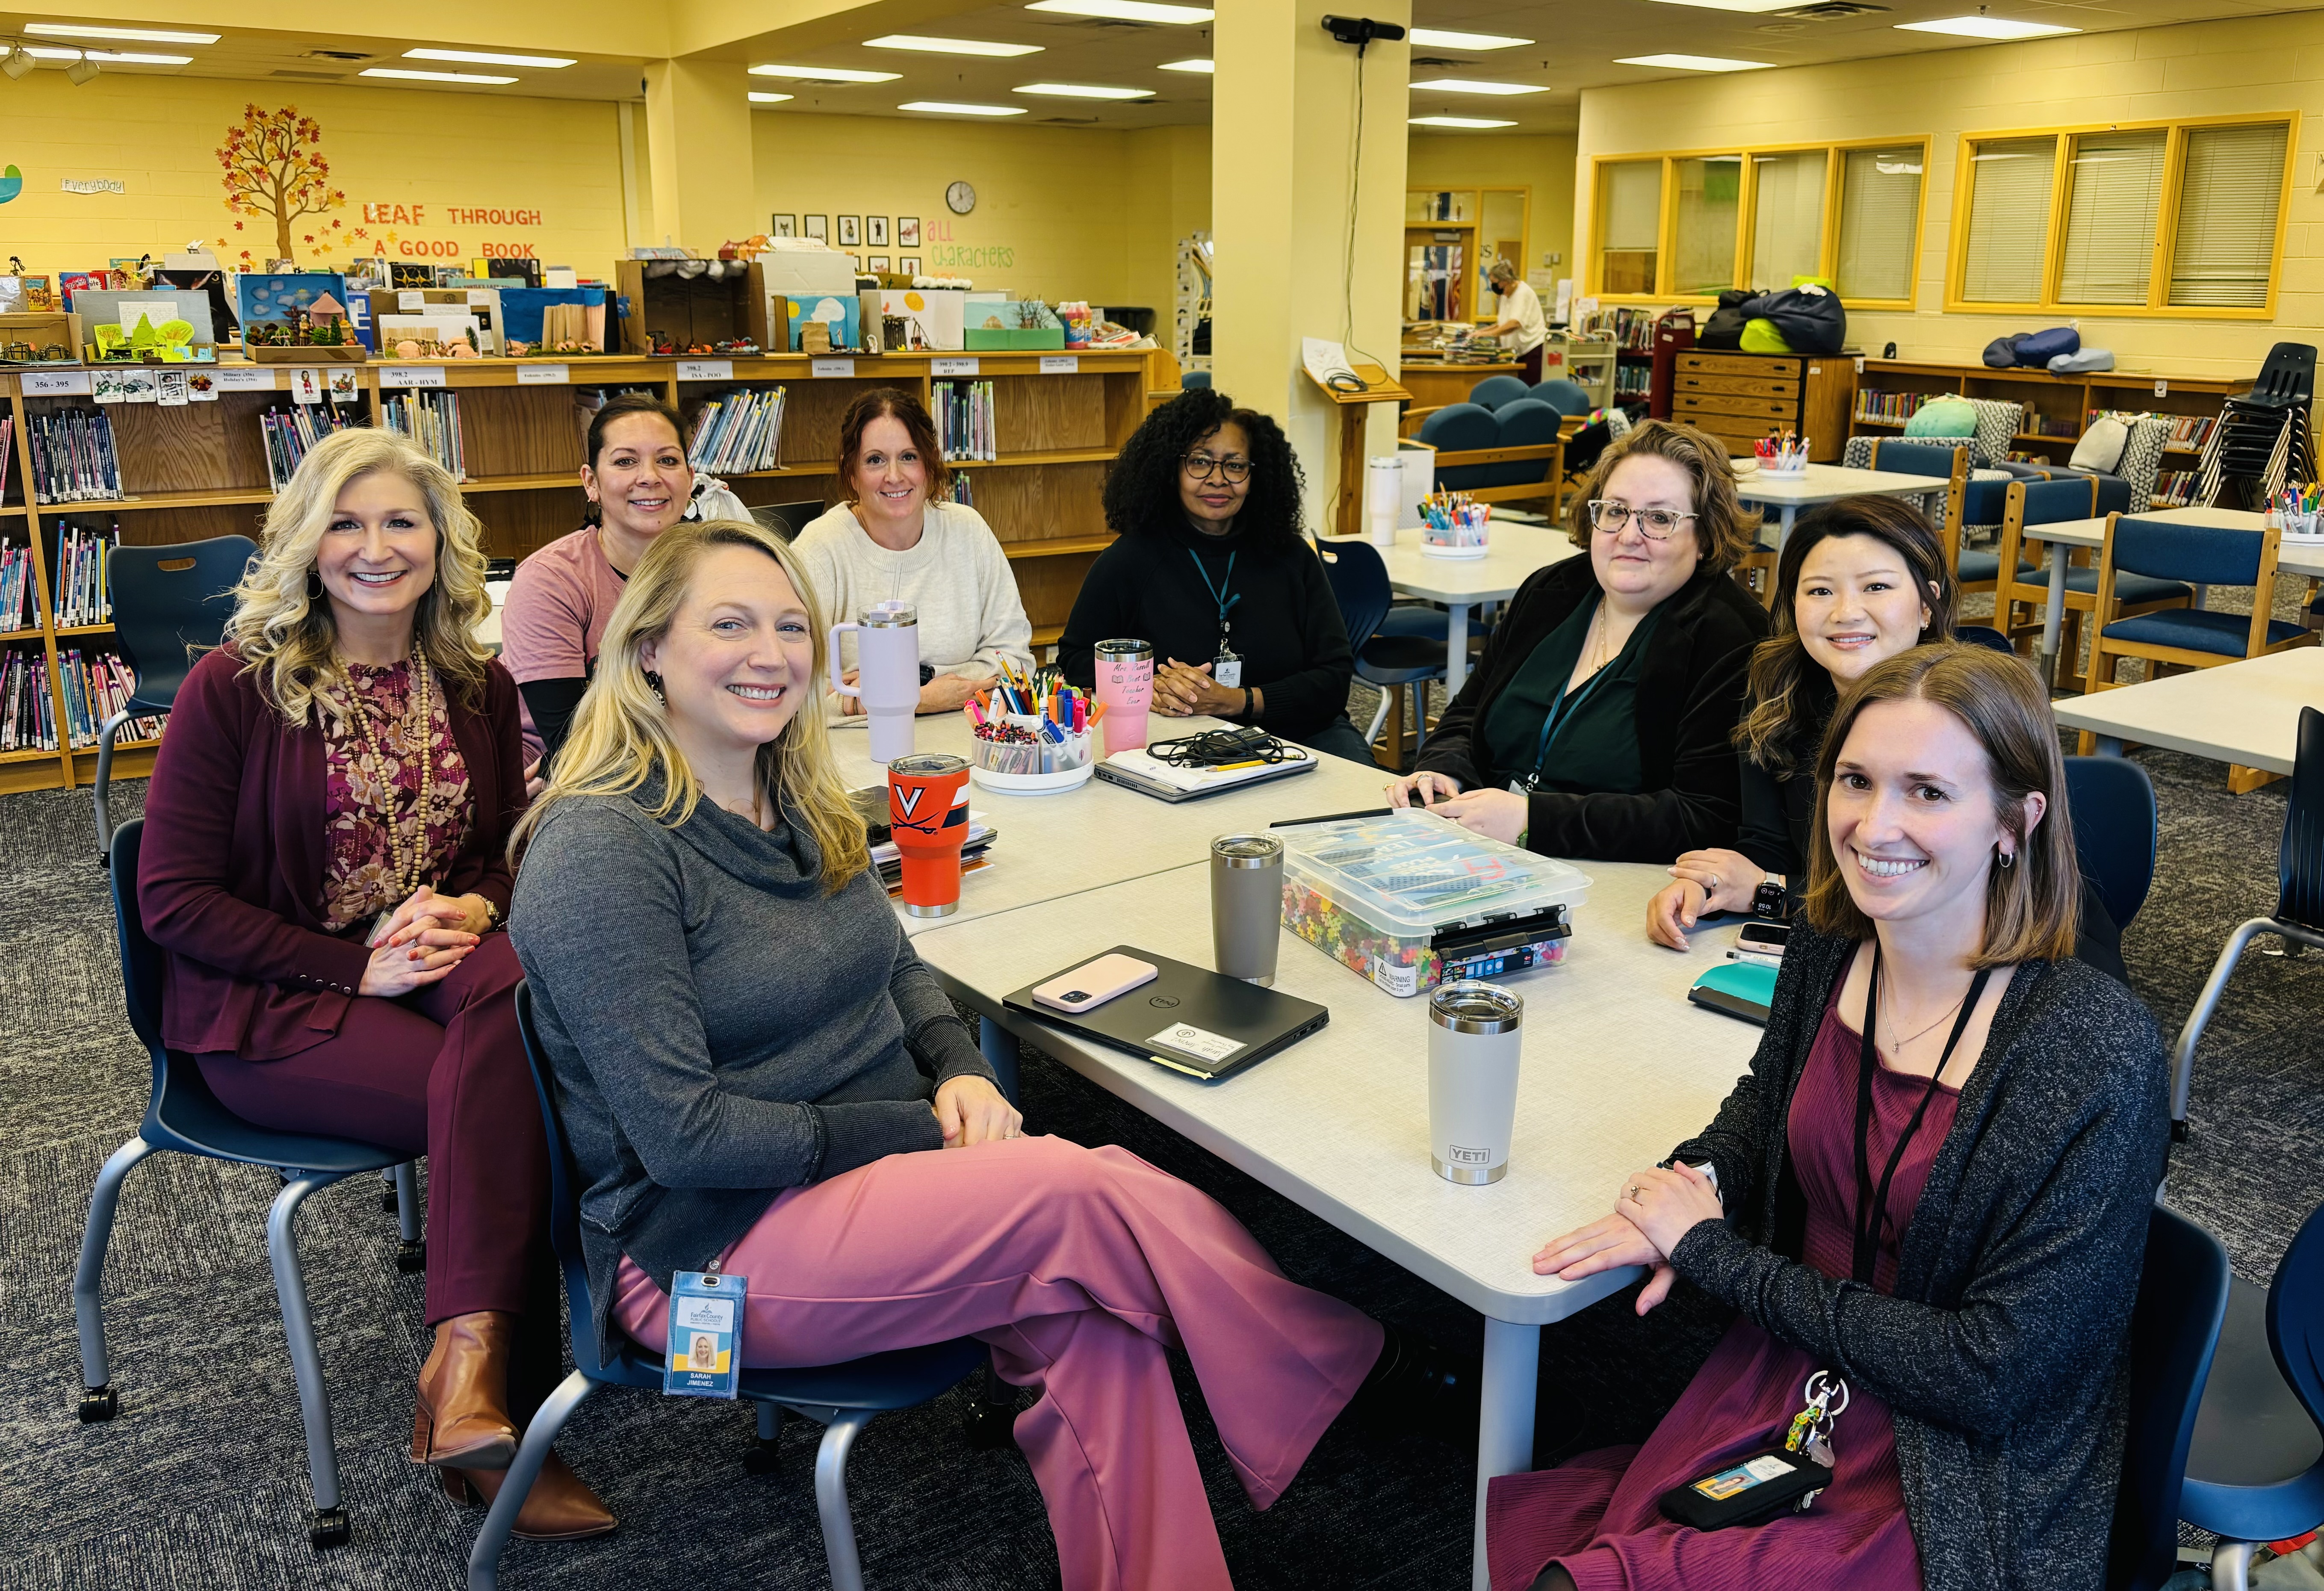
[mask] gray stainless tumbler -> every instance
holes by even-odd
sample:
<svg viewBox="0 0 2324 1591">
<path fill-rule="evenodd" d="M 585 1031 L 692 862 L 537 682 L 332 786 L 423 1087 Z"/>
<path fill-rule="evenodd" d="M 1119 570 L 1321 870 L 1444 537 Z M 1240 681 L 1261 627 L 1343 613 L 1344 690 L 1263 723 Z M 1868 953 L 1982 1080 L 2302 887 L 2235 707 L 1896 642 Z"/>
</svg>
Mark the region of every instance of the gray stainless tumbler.
<svg viewBox="0 0 2324 1591">
<path fill-rule="evenodd" d="M 1481 1185 L 1499 1182 L 1507 1174 L 1519 1075 L 1523 1004 L 1520 997 L 1504 989 L 1474 979 L 1441 984 L 1431 995 L 1428 1056 L 1432 1161 L 1438 1174 L 1459 1184 Z"/>
<path fill-rule="evenodd" d="M 1282 906 L 1284 847 L 1279 840 L 1265 834 L 1234 834 L 1215 839 L 1211 849 L 1211 877 L 1215 970 L 1222 974 L 1271 988 L 1276 973 Z"/>
</svg>

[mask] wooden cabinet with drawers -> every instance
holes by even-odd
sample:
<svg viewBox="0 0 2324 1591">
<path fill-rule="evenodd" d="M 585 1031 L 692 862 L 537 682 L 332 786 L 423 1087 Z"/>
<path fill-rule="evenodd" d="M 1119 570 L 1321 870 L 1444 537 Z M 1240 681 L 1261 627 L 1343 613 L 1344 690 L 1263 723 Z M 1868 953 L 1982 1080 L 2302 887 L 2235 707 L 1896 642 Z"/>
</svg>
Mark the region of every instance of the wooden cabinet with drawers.
<svg viewBox="0 0 2324 1591">
<path fill-rule="evenodd" d="M 1718 436 L 1732 453 L 1749 454 L 1756 440 L 1790 433 L 1808 439 L 1814 462 L 1836 462 L 1841 457 L 1853 409 L 1857 381 L 1853 356 L 1766 355 L 1687 349 L 1676 354 L 1672 418 Z"/>
</svg>

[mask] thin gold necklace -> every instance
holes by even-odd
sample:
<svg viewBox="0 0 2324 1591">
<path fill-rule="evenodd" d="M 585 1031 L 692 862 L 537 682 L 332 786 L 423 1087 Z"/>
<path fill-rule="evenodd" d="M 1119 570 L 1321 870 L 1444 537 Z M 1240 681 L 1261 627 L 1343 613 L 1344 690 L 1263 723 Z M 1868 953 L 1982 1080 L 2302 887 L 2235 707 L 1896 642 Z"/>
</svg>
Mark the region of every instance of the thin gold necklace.
<svg viewBox="0 0 2324 1591">
<path fill-rule="evenodd" d="M 418 889 L 427 860 L 428 832 L 433 817 L 434 771 L 431 725 L 431 674 L 424 653 L 415 648 L 411 659 L 411 679 L 402 726 L 406 749 L 417 747 L 420 768 L 419 786 L 414 806 L 414 829 L 407 847 L 403 826 L 399 823 L 384 753 L 364 694 L 355 683 L 351 664 L 340 658 L 351 710 L 371 762 L 372 776 L 381 793 L 381 814 L 387 831 L 393 893 L 391 906 L 409 898 Z"/>
<path fill-rule="evenodd" d="M 1895 1027 L 1893 1011 L 1893 987 L 1887 990 L 1891 998 L 1888 1008 L 1882 1013 L 1888 1018 L 1891 1053 L 1900 1057 L 1904 1048 L 1923 1037 L 1958 1011 L 1967 998 L 1967 990 L 1933 1021 L 1910 1036 L 1900 1040 L 1895 1035 Z M 1882 980 L 1885 986 L 1888 981 L 1884 970 Z"/>
</svg>

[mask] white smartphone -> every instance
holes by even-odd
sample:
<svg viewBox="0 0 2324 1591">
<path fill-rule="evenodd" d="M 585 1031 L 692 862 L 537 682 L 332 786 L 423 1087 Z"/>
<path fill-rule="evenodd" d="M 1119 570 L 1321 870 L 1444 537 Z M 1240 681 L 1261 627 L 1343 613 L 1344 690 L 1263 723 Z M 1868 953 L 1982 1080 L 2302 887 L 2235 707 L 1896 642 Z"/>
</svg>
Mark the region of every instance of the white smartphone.
<svg viewBox="0 0 2324 1591">
<path fill-rule="evenodd" d="M 1074 1015 L 1081 1015 L 1131 989 L 1155 979 L 1159 975 L 1157 966 L 1120 953 L 1109 953 L 1036 987 L 1032 992 L 1035 1002 Z"/>
</svg>

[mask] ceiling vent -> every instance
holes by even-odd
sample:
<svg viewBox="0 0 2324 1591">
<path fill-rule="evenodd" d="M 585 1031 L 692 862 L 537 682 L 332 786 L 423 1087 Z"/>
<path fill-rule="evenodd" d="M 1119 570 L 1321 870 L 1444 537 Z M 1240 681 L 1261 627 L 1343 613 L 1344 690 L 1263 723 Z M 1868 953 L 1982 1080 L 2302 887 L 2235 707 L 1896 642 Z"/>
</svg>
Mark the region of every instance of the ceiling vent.
<svg viewBox="0 0 2324 1591">
<path fill-rule="evenodd" d="M 270 78 L 302 81 L 340 83 L 348 80 L 350 73 L 285 69 L 277 69 L 269 74 Z"/>
<path fill-rule="evenodd" d="M 1411 58 L 1409 63 L 1412 68 L 1444 68 L 1463 67 L 1476 64 L 1473 60 L 1439 56 L 1425 56 L 1416 55 Z"/>
<path fill-rule="evenodd" d="M 1083 117 L 1052 116 L 1037 119 L 1036 124 L 1082 126 L 1096 124 L 1100 118 L 1093 116 Z"/>
<path fill-rule="evenodd" d="M 1808 21 L 1836 21 L 1864 15 L 1888 12 L 1891 7 L 1861 0 L 1814 0 L 1810 4 L 1783 7 L 1774 11 L 1775 15 Z"/>
<path fill-rule="evenodd" d="M 378 58 L 368 52 L 327 49 L 316 49 L 303 52 L 300 59 L 329 62 L 360 63 Z"/>
</svg>

